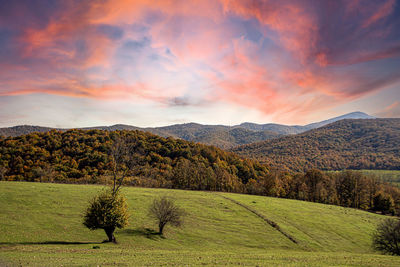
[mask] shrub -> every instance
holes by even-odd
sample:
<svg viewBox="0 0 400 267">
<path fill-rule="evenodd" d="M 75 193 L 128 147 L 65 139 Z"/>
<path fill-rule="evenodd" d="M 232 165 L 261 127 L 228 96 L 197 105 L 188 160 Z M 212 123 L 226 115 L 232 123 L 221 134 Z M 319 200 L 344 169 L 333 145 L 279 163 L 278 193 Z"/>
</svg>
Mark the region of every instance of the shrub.
<svg viewBox="0 0 400 267">
<path fill-rule="evenodd" d="M 102 192 L 93 199 L 90 203 L 88 207 L 84 216 L 84 220 L 83 224 L 88 228 L 92 230 L 99 229 L 103 229 L 108 237 L 108 242 L 112 242 L 116 243 L 114 232 L 116 228 L 122 228 L 128 225 L 128 219 L 129 217 L 127 207 L 126 199 L 121 195 L 119 191 L 114 194 L 111 190 L 107 190 Z"/>
<path fill-rule="evenodd" d="M 381 251 L 386 254 L 396 255 L 400 255 L 400 221 L 397 219 L 387 219 L 379 224 L 376 230 L 373 235 L 373 245 L 374 249 Z"/>
<path fill-rule="evenodd" d="M 388 194 L 386 194 L 381 191 L 374 196 L 373 201 L 373 209 L 376 211 L 380 211 L 384 214 L 386 214 L 390 213 L 394 215 L 394 206 L 395 206 L 393 198 Z"/>
</svg>

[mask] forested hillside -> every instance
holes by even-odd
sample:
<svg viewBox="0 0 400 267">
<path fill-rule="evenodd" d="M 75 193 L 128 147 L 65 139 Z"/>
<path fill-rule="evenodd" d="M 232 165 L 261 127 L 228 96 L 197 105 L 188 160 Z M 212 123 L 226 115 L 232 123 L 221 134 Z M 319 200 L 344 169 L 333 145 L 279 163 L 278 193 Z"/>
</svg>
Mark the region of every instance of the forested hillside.
<svg viewBox="0 0 400 267">
<path fill-rule="evenodd" d="M 361 173 L 346 172 L 329 174 L 314 170 L 296 174 L 282 171 L 268 171 L 267 166 L 253 160 L 242 158 L 231 152 L 226 152 L 216 147 L 185 141 L 180 139 L 166 138 L 140 131 L 69 130 L 64 132 L 53 130 L 46 133 L 24 135 L 18 137 L 0 138 L 0 180 L 72 183 L 109 183 L 114 172 L 113 163 L 123 156 L 111 153 L 121 144 L 131 152 L 128 157 L 131 161 L 124 163 L 119 172 L 130 171 L 125 180 L 126 185 L 153 187 L 219 191 L 243 193 L 298 199 L 391 213 L 400 212 L 400 190 L 396 187 L 381 183 Z M 286 164 L 293 163 L 287 159 Z M 393 147 L 394 142 L 387 145 Z"/>
<path fill-rule="evenodd" d="M 132 174 L 131 184 L 158 187 L 228 191 L 243 191 L 242 186 L 250 179 L 259 179 L 267 174 L 267 168 L 253 160 L 242 159 L 233 153 L 213 147 L 177 139 L 160 137 L 147 132 L 135 131 L 70 130 L 65 132 L 53 130 L 47 133 L 33 134 L 10 138 L 0 138 L 0 159 L 1 177 L 8 180 L 41 181 L 45 180 L 50 181 L 76 183 L 97 183 L 107 175 L 111 169 L 111 163 L 110 150 L 114 140 L 123 137 L 129 140 L 129 145 L 134 145 L 140 159 Z"/>
<path fill-rule="evenodd" d="M 334 122 L 346 119 L 374 119 L 374 117 L 362 112 L 352 112 L 344 115 L 332 118 L 326 120 L 305 125 L 285 125 L 272 123 L 264 124 L 246 123 L 242 123 L 236 127 L 242 127 L 246 129 L 257 131 L 264 131 L 266 130 L 274 132 L 280 135 L 286 135 L 297 134 L 305 132 L 309 130 L 321 127 Z"/>
<path fill-rule="evenodd" d="M 225 149 L 232 148 L 236 146 L 275 138 L 282 135 L 273 131 L 265 130 L 256 131 L 247 129 L 240 127 L 232 127 L 220 125 L 204 125 L 193 123 L 188 123 L 156 128 L 147 128 L 146 130 L 158 135 L 166 137 L 169 136 L 195 142 L 216 146 Z"/>
<path fill-rule="evenodd" d="M 187 141 L 191 141 L 215 146 L 220 148 L 227 149 L 242 145 L 266 140 L 278 137 L 283 135 L 274 131 L 266 130 L 252 130 L 237 126 L 232 127 L 221 125 L 203 125 L 195 123 L 189 123 L 185 124 L 178 124 L 164 127 L 146 128 L 141 128 L 134 126 L 118 124 L 111 126 L 102 126 L 81 128 L 81 130 L 105 130 L 110 131 L 135 130 L 139 130 L 152 133 L 164 137 L 168 137 L 179 138 Z M 67 131 L 69 129 L 54 129 L 45 127 L 24 125 L 6 128 L 0 128 L 0 135 L 8 137 L 8 136 L 15 137 L 22 135 L 36 132 L 38 133 L 47 132 L 52 130 Z"/>
<path fill-rule="evenodd" d="M 25 125 L 22 125 L 18 126 L 4 128 L 0 128 L 0 136 L 4 136 L 5 137 L 10 136 L 12 137 L 19 136 L 36 132 L 37 133 L 42 133 L 47 132 L 53 130 L 53 128 L 37 126 Z"/>
<path fill-rule="evenodd" d="M 363 120 L 342 120 L 317 129 L 311 130 L 304 133 L 238 147 L 232 151 L 244 156 L 257 159 L 262 162 L 267 163 L 271 168 L 286 169 L 294 171 L 302 171 L 313 168 L 325 170 L 362 169 L 400 169 L 400 119 L 367 119 Z"/>
</svg>

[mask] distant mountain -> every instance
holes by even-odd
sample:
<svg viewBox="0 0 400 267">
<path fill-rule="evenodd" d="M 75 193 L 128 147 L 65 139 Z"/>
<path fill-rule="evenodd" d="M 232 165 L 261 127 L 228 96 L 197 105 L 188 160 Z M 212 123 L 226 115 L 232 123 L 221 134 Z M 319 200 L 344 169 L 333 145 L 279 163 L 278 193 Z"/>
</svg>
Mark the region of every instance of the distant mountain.
<svg viewBox="0 0 400 267">
<path fill-rule="evenodd" d="M 374 117 L 362 112 L 357 111 L 333 118 L 319 122 L 313 123 L 306 125 L 302 126 L 298 125 L 291 126 L 271 123 L 267 124 L 258 124 L 246 122 L 238 126 L 246 129 L 258 131 L 265 130 L 276 132 L 278 134 L 283 135 L 296 134 L 304 132 L 313 129 L 318 128 L 337 121 L 345 119 L 372 119 L 376 117 Z"/>
<path fill-rule="evenodd" d="M 111 126 L 102 126 L 79 128 L 85 130 L 95 129 L 112 131 L 119 130 L 140 130 L 149 132 L 164 137 L 172 137 L 216 146 L 225 149 L 229 149 L 238 146 L 267 140 L 287 135 L 301 133 L 314 128 L 320 127 L 329 123 L 343 119 L 347 119 L 374 118 L 362 112 L 354 112 L 324 121 L 302 126 L 297 125 L 293 126 L 274 124 L 258 124 L 246 122 L 235 126 L 213 125 L 205 125 L 194 123 L 177 124 L 163 127 L 156 127 L 142 128 L 134 126 L 119 124 Z M 29 126 L 25 125 L 6 128 L 0 128 L 0 135 L 7 136 L 17 136 L 34 132 L 47 132 L 54 128 L 35 126 Z M 68 129 L 58 129 L 63 131 Z"/>
<path fill-rule="evenodd" d="M 259 124 L 246 122 L 234 127 L 239 127 L 255 131 L 260 131 L 267 130 L 272 131 L 278 134 L 282 135 L 297 134 L 306 131 L 310 129 L 305 126 L 302 126 L 298 125 L 292 126 L 277 124 L 272 123 L 266 124 Z"/>
<path fill-rule="evenodd" d="M 257 159 L 262 162 L 267 163 L 274 168 L 285 168 L 296 171 L 303 171 L 312 168 L 316 168 L 324 170 L 361 169 L 400 169 L 400 119 L 346 119 L 331 123 L 331 124 L 296 135 L 291 135 L 270 140 L 242 146 L 232 149 L 232 151 L 246 157 Z"/>
<path fill-rule="evenodd" d="M 122 124 L 115 124 L 117 125 L 108 126 L 104 126 L 88 127 L 78 128 L 76 129 L 85 130 L 103 130 L 112 131 L 121 130 L 119 131 L 126 130 L 141 130 L 142 128 L 134 126 Z M 62 130 L 69 130 L 67 129 L 59 129 Z"/>
<path fill-rule="evenodd" d="M 23 125 L 19 125 L 21 126 L 16 126 L 4 128 L 0 128 L 0 135 L 8 137 L 9 136 L 13 137 L 27 134 L 35 132 L 39 132 L 39 133 L 43 132 L 47 132 L 56 128 L 44 127 L 39 126 Z"/>
<path fill-rule="evenodd" d="M 361 112 L 357 111 L 359 112 L 354 112 L 350 113 L 340 116 L 330 119 L 319 122 L 309 124 L 304 127 L 306 127 L 310 129 L 313 129 L 321 127 L 340 120 L 347 119 L 372 119 L 376 118 L 365 113 Z"/>
</svg>

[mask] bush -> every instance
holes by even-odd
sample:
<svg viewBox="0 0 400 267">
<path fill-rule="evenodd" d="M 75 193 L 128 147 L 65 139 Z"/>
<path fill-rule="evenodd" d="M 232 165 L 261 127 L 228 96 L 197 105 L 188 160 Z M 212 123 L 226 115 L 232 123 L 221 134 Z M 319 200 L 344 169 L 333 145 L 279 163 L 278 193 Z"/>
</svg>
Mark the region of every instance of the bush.
<svg viewBox="0 0 400 267">
<path fill-rule="evenodd" d="M 376 211 L 380 211 L 384 214 L 386 214 L 391 213 L 393 216 L 395 212 L 394 207 L 395 206 L 393 198 L 388 194 L 386 194 L 380 191 L 374 196 L 373 201 L 373 209 Z"/>
<path fill-rule="evenodd" d="M 396 255 L 400 255 L 400 221 L 397 219 L 387 219 L 379 224 L 373 236 L 373 245 L 374 249 L 381 251 L 386 254 Z"/>
<path fill-rule="evenodd" d="M 128 225 L 128 219 L 129 217 L 127 207 L 126 199 L 121 195 L 119 191 L 113 194 L 111 190 L 107 190 L 102 192 L 91 201 L 89 206 L 84 216 L 84 220 L 83 224 L 88 228 L 92 230 L 98 229 L 102 229 L 105 231 L 108 238 L 108 242 L 112 242 L 116 243 L 116 240 L 114 236 L 114 232 L 116 228 L 122 228 Z"/>
</svg>

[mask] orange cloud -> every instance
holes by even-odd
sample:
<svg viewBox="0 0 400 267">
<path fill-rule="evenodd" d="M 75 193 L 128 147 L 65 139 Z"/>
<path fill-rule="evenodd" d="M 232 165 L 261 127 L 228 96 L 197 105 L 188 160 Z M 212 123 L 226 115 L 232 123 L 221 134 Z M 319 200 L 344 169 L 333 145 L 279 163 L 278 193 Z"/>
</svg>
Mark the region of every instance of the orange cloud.
<svg viewBox="0 0 400 267">
<path fill-rule="evenodd" d="M 155 90 L 150 87 L 152 86 L 142 83 L 137 83 L 133 85 L 117 84 L 112 84 L 96 86 L 84 86 L 77 81 L 66 81 L 68 84 L 58 82 L 50 85 L 41 85 L 40 83 L 31 85 L 26 85 L 25 88 L 31 88 L 29 89 L 21 89 L 17 90 L 0 92 L 0 96 L 13 96 L 29 94 L 50 94 L 62 96 L 81 98 L 89 98 L 109 101 L 118 100 L 136 100 L 139 98 L 149 99 L 154 101 L 166 103 L 170 99 L 165 96 L 153 94 Z M 46 89 L 45 87 L 50 87 L 50 89 Z"/>
<path fill-rule="evenodd" d="M 202 16 L 214 20 L 220 20 L 221 16 L 221 9 L 218 1 L 210 0 L 196 0 L 192 1 L 178 0 L 165 0 L 161 1 L 143 0 L 121 0 L 119 1 L 107 0 L 100 3 L 94 2 L 91 7 L 89 13 L 91 23 L 129 24 L 133 22 L 142 20 L 147 11 L 157 11 L 169 16 L 184 16 L 188 17 L 195 16 Z"/>
</svg>

